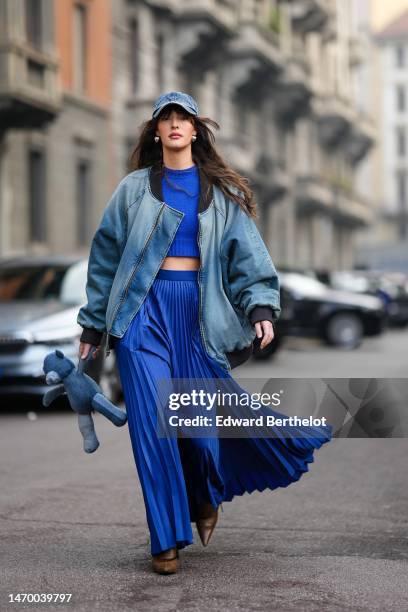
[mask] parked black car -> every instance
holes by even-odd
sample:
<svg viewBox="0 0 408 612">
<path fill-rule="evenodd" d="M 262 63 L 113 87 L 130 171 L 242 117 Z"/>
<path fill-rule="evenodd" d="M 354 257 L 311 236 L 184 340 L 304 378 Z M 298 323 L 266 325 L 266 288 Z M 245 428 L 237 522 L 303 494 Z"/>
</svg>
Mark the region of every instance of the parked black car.
<svg viewBox="0 0 408 612">
<path fill-rule="evenodd" d="M 333 288 L 339 289 L 343 289 L 361 294 L 374 295 L 382 299 L 387 313 L 387 317 L 389 325 L 397 327 L 404 327 L 408 325 L 408 277 L 404 274 L 396 272 L 388 272 L 372 270 L 356 271 L 358 270 L 344 270 L 333 272 L 329 276 L 328 281 Z"/>
<path fill-rule="evenodd" d="M 76 322 L 78 310 L 86 301 L 85 289 L 86 285 L 87 259 L 76 255 L 49 255 L 45 256 L 24 256 L 0 260 L 0 405 L 5 405 L 7 395 L 19 395 L 41 396 L 48 389 L 42 369 L 44 357 L 57 348 L 77 364 L 78 358 L 79 339 L 82 329 Z M 114 355 L 106 357 L 101 350 L 99 356 L 88 364 L 87 373 L 100 383 L 105 394 L 113 401 L 120 399 L 121 391 Z"/>
<path fill-rule="evenodd" d="M 320 281 L 302 274 L 280 272 L 282 312 L 286 312 L 286 317 L 290 322 L 287 326 L 286 333 L 290 335 L 296 335 L 322 338 L 327 344 L 347 348 L 355 348 L 360 345 L 364 336 L 373 336 L 381 333 L 386 326 L 387 320 L 386 312 L 382 301 L 376 297 L 364 295 L 357 295 L 349 292 L 332 289 Z"/>
</svg>

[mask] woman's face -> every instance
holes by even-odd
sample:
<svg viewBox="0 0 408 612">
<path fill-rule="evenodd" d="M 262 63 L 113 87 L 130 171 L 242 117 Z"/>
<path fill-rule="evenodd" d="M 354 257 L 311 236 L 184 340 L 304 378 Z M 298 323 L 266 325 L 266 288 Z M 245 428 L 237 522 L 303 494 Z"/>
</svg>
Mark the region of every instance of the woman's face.
<svg viewBox="0 0 408 612">
<path fill-rule="evenodd" d="M 170 106 L 165 108 L 159 117 L 157 124 L 156 133 L 160 138 L 163 148 L 173 151 L 181 150 L 191 146 L 192 136 L 196 134 L 193 118 L 182 107 Z"/>
</svg>

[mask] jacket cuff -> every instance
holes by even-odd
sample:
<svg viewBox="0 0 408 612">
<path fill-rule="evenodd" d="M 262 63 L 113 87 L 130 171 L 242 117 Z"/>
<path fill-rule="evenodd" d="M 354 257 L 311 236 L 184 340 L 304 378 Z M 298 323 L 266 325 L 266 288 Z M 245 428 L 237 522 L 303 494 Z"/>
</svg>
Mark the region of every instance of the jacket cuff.
<svg viewBox="0 0 408 612">
<path fill-rule="evenodd" d="M 251 311 L 249 315 L 249 319 L 252 325 L 260 321 L 267 320 L 273 323 L 276 321 L 276 316 L 274 316 L 274 312 L 271 306 L 255 306 Z"/>
<path fill-rule="evenodd" d="M 86 343 L 92 344 L 94 346 L 100 346 L 103 335 L 103 333 L 93 328 L 88 328 L 84 327 L 82 333 L 80 337 L 80 341 Z"/>
</svg>

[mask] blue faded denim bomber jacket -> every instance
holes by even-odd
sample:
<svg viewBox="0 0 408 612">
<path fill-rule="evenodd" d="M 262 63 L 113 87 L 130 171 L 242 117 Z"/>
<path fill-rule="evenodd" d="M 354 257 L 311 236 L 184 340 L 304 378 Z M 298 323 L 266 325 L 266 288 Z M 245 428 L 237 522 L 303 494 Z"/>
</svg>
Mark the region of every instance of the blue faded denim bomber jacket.
<svg viewBox="0 0 408 612">
<path fill-rule="evenodd" d="M 200 186 L 198 242 L 201 262 L 198 274 L 199 304 L 199 324 L 202 341 L 206 352 L 224 368 L 230 370 L 248 359 L 252 353 L 256 332 L 253 323 L 263 320 L 276 321 L 280 315 L 280 283 L 275 267 L 254 221 L 232 199 L 226 198 L 219 188 L 210 184 L 203 170 L 199 166 Z M 104 211 L 100 225 L 93 238 L 89 257 L 86 288 L 87 303 L 79 309 L 77 323 L 84 328 L 80 340 L 99 346 L 104 332 L 108 335 L 108 352 L 124 334 L 143 302 L 166 256 L 184 214 L 163 202 L 159 163 L 128 174 L 118 185 Z"/>
</svg>

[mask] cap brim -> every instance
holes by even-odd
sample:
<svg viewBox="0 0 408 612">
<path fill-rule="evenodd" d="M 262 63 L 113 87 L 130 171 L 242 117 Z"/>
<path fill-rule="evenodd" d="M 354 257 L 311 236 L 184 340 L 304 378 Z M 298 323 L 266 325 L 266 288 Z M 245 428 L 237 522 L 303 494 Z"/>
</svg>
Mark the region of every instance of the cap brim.
<svg viewBox="0 0 408 612">
<path fill-rule="evenodd" d="M 192 115 L 195 116 L 198 114 L 190 108 L 186 106 L 181 103 L 172 101 L 172 102 L 165 103 L 164 105 L 159 108 L 153 113 L 152 117 L 155 118 L 159 115 L 162 110 L 168 106 L 173 105 L 178 106 L 182 108 L 187 112 Z"/>
</svg>

